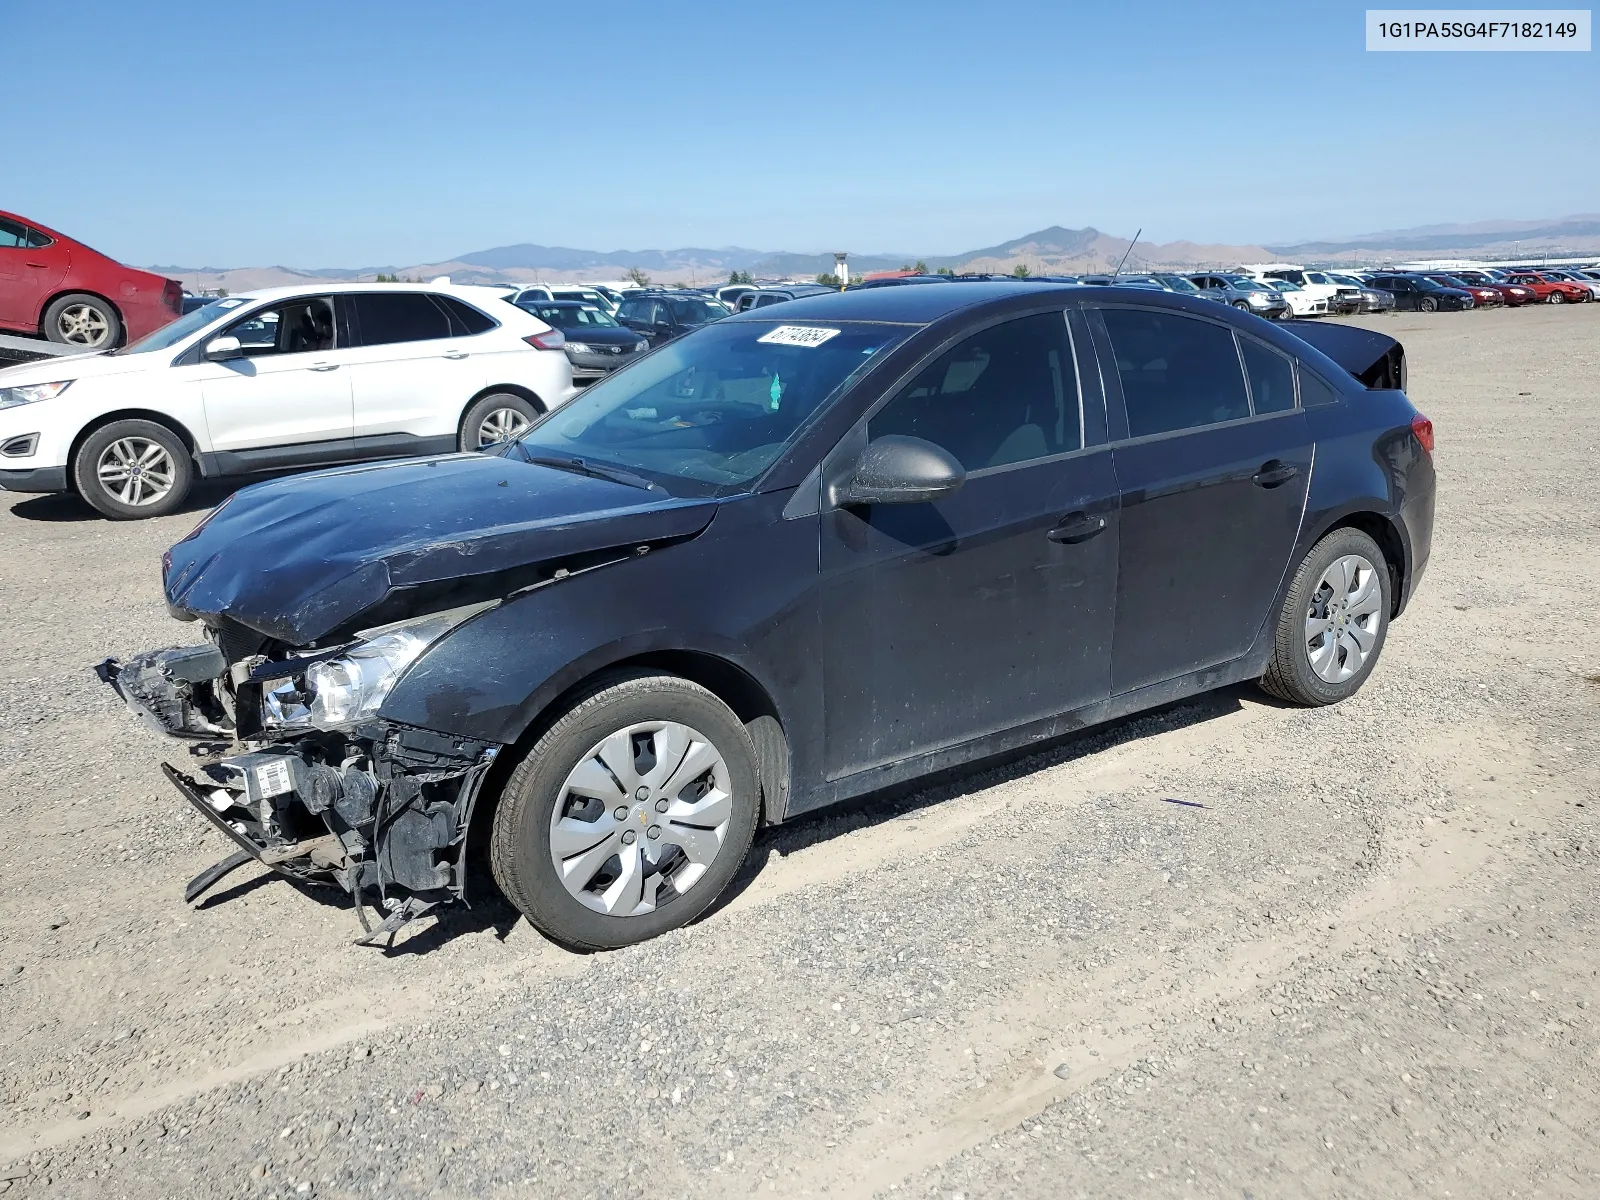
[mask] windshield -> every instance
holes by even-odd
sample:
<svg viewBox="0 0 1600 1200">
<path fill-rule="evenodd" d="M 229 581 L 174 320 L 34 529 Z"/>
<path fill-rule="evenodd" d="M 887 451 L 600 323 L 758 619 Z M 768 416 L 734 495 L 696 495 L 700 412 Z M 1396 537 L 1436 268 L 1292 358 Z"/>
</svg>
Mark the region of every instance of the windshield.
<svg viewBox="0 0 1600 1200">
<path fill-rule="evenodd" d="M 1275 280 L 1270 282 L 1273 287 L 1280 291 L 1287 292 L 1304 290 L 1301 286 L 1290 281 L 1284 280 Z"/>
<path fill-rule="evenodd" d="M 1229 281 L 1232 287 L 1241 291 L 1267 291 L 1272 290 L 1263 284 L 1254 280 L 1246 279 L 1231 279 Z"/>
<path fill-rule="evenodd" d="M 1420 277 L 1415 280 L 1416 285 L 1422 290 L 1446 290 L 1444 286 L 1432 279 L 1425 277 Z"/>
<path fill-rule="evenodd" d="M 718 301 L 709 300 L 669 298 L 665 301 L 676 324 L 699 325 L 730 315 L 731 310 Z"/>
<path fill-rule="evenodd" d="M 216 300 L 184 315 L 148 335 L 142 339 L 114 352 L 120 355 L 158 351 L 169 348 L 193 334 L 223 319 L 232 311 L 249 302 L 248 297 L 231 297 Z"/>
<path fill-rule="evenodd" d="M 601 327 L 618 327 L 618 323 L 608 314 L 593 306 L 539 305 L 529 303 L 521 306 L 527 311 L 554 327 L 562 330 Z"/>
<path fill-rule="evenodd" d="M 525 456 L 578 457 L 600 466 L 622 467 L 661 482 L 674 494 L 706 495 L 748 484 L 769 467 L 811 417 L 884 351 L 900 342 L 910 331 L 907 327 L 851 322 L 822 326 L 742 321 L 708 326 L 675 341 L 597 383 L 529 430 L 519 442 Z"/>
<path fill-rule="evenodd" d="M 1196 293 L 1200 290 L 1190 281 L 1178 276 L 1163 275 L 1156 278 L 1173 292 L 1188 294 Z"/>
</svg>

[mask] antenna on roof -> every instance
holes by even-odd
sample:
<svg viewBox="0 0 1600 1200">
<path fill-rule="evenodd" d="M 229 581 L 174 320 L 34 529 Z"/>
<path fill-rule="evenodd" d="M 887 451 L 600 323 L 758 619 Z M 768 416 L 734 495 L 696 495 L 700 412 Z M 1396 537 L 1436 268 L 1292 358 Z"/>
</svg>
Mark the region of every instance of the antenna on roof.
<svg viewBox="0 0 1600 1200">
<path fill-rule="evenodd" d="M 1142 226 L 1136 232 L 1135 236 L 1122 257 L 1112 275 L 1113 281 L 1119 276 L 1121 267 L 1126 263 L 1127 259 L 1138 239 L 1142 233 Z"/>
</svg>

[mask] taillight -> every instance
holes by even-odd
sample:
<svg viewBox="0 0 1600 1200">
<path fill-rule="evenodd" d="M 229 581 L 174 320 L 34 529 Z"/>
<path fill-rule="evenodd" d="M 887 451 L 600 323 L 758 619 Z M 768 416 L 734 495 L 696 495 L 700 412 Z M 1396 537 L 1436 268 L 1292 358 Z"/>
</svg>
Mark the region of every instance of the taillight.
<svg viewBox="0 0 1600 1200">
<path fill-rule="evenodd" d="M 559 330 L 552 329 L 546 332 L 529 335 L 523 338 L 525 342 L 538 349 L 549 350 L 558 350 L 564 347 L 566 340 L 563 333 Z"/>
<path fill-rule="evenodd" d="M 164 283 L 163 294 L 163 302 L 175 313 L 181 313 L 183 300 L 182 286 L 176 281 L 168 280 Z"/>
<path fill-rule="evenodd" d="M 1411 420 L 1411 430 L 1423 448 L 1429 455 L 1433 455 L 1435 443 L 1434 430 L 1431 420 L 1419 413 Z"/>
</svg>

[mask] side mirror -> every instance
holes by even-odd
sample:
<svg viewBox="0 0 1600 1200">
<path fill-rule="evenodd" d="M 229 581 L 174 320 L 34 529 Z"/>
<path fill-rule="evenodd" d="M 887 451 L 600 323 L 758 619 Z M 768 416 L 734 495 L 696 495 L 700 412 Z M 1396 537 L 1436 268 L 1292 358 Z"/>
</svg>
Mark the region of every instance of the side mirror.
<svg viewBox="0 0 1600 1200">
<path fill-rule="evenodd" d="M 953 494 L 965 483 L 966 471 L 953 456 L 932 442 L 906 435 L 885 435 L 870 442 L 851 468 L 829 490 L 829 502 L 836 507 L 879 504 L 915 504 L 931 502 Z"/>
<path fill-rule="evenodd" d="M 220 336 L 211 340 L 205 345 L 204 352 L 205 358 L 211 361 L 225 361 L 245 357 L 239 339 L 233 336 Z"/>
</svg>

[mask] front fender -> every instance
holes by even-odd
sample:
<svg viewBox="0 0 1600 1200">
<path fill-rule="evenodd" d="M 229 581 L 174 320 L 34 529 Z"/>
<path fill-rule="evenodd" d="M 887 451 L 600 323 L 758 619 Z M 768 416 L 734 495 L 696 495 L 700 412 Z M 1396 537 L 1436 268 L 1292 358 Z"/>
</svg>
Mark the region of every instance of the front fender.
<svg viewBox="0 0 1600 1200">
<path fill-rule="evenodd" d="M 739 668 L 766 693 L 784 721 L 785 698 L 808 692 L 816 669 L 812 634 L 817 532 L 813 521 L 781 521 L 782 495 L 743 498 L 723 506 L 709 528 L 698 538 L 571 576 L 515 598 L 465 624 L 434 644 L 402 677 L 381 708 L 383 718 L 457 736 L 506 744 L 516 741 L 556 698 L 599 670 L 641 655 L 682 650 L 714 657 Z"/>
</svg>

